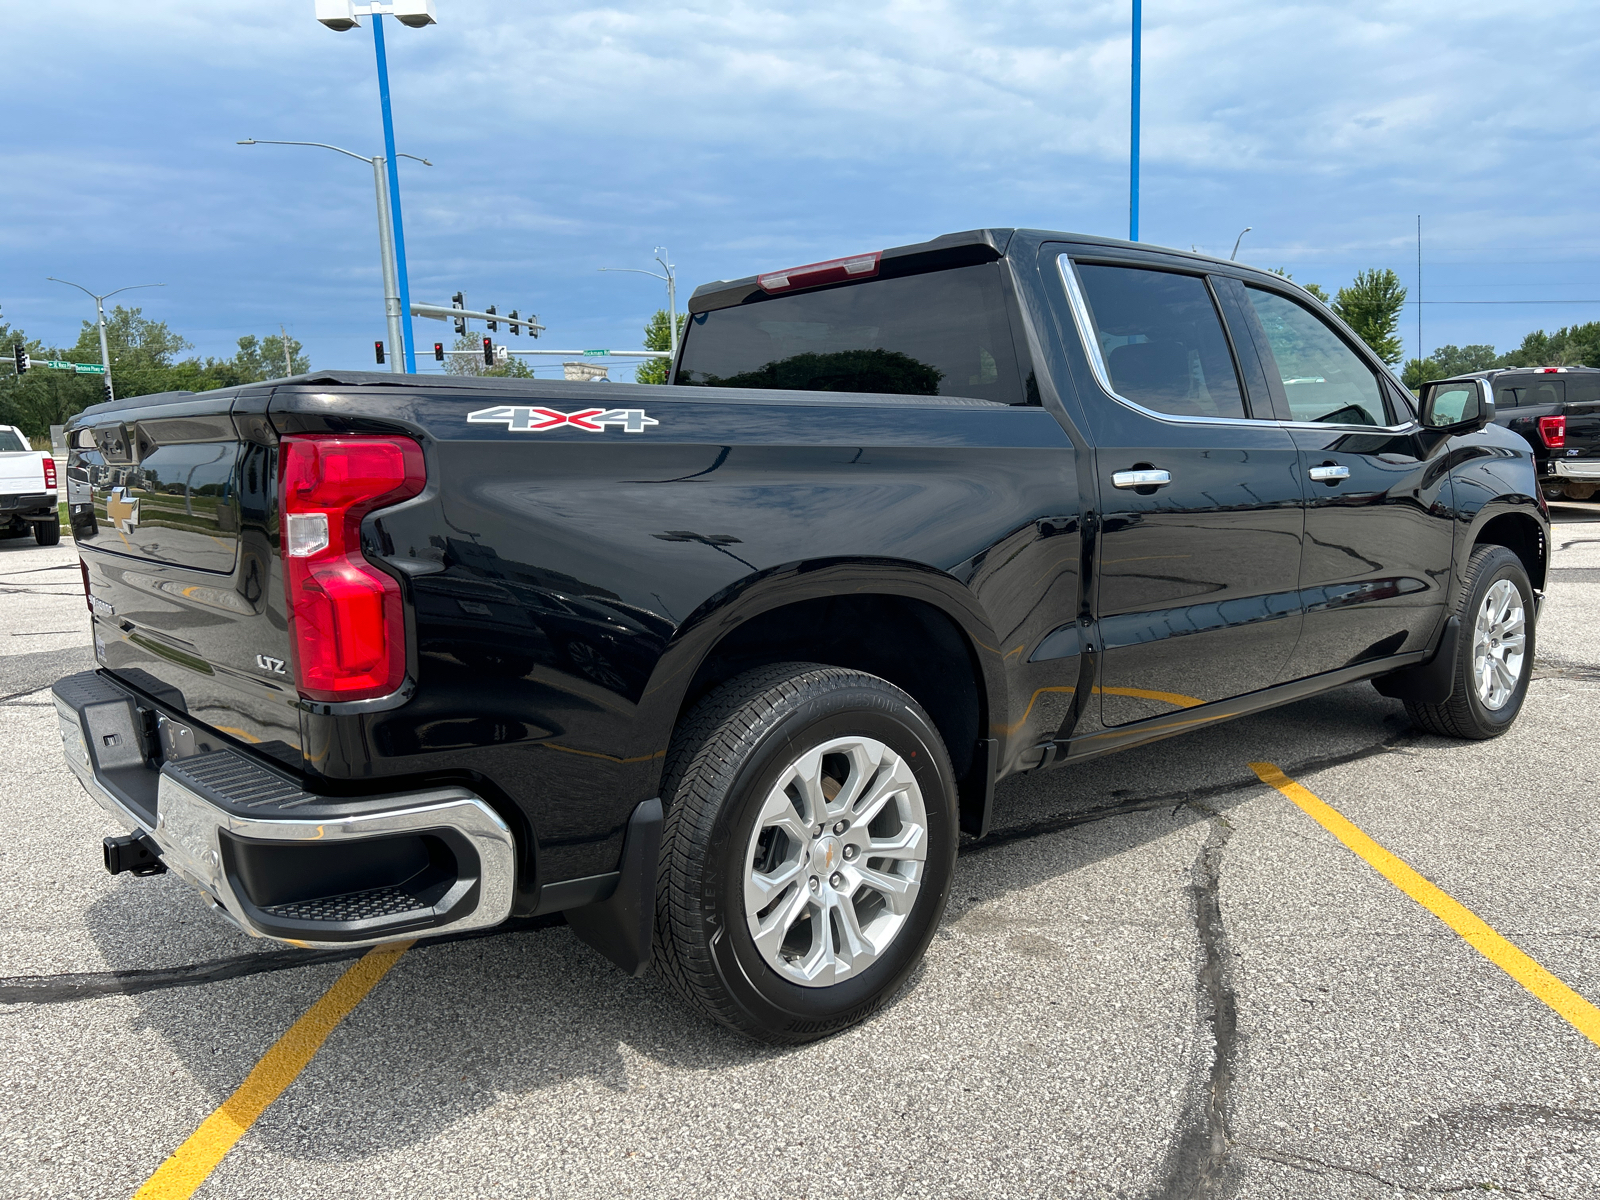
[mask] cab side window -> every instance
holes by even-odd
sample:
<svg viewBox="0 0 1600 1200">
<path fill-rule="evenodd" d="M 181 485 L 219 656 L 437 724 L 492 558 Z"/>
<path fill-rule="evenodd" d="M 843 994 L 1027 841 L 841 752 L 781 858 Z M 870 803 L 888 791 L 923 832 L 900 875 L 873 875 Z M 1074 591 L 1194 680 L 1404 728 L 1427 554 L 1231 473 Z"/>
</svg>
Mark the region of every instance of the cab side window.
<svg viewBox="0 0 1600 1200">
<path fill-rule="evenodd" d="M 1076 267 L 1113 388 L 1121 396 L 1148 409 L 1179 416 L 1242 418 L 1246 415 L 1238 375 L 1217 309 L 1203 278 L 1143 268 L 1081 264 Z"/>
<path fill-rule="evenodd" d="M 1247 286 L 1246 291 L 1265 332 L 1293 421 L 1378 426 L 1389 424 L 1382 389 L 1376 374 L 1325 321 L 1298 303 L 1274 293 Z"/>
</svg>

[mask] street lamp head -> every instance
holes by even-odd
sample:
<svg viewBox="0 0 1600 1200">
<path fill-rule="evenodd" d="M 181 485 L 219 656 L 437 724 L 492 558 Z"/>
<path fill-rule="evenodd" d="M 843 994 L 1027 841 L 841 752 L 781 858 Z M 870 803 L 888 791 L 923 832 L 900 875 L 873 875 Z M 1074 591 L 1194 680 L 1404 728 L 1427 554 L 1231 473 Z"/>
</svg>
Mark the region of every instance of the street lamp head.
<svg viewBox="0 0 1600 1200">
<path fill-rule="evenodd" d="M 414 28 L 420 28 L 437 23 L 433 0 L 394 0 L 392 13 L 402 25 Z"/>
<path fill-rule="evenodd" d="M 329 28 L 340 32 L 359 27 L 359 22 L 356 16 L 354 0 L 314 0 L 316 19 Z"/>
</svg>

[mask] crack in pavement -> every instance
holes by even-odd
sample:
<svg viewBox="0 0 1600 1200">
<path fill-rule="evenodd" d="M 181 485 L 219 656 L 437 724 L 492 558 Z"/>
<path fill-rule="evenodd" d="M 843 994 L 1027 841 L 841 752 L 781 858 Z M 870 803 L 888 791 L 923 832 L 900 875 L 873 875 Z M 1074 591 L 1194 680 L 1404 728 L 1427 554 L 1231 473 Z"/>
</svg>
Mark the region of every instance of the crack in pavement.
<svg viewBox="0 0 1600 1200">
<path fill-rule="evenodd" d="M 243 977 L 360 958 L 370 949 L 363 946 L 344 949 L 270 951 L 167 968 L 0 977 L 0 1005 L 64 1003 L 113 995 L 136 995 L 158 990 L 194 986 Z M 421 939 L 421 945 L 476 940 L 550 928 L 567 924 L 562 913 L 537 917 L 516 918 L 492 929 Z"/>
<path fill-rule="evenodd" d="M 1221 1195 L 1230 1147 L 1226 1123 L 1229 1097 L 1238 1042 L 1237 1003 L 1227 969 L 1227 941 L 1220 906 L 1220 876 L 1222 855 L 1234 828 L 1221 813 L 1194 804 L 1209 816 L 1209 834 L 1193 866 L 1193 881 L 1188 889 L 1193 902 L 1196 931 L 1203 954 L 1198 981 L 1203 1004 L 1202 1023 L 1210 1027 L 1212 1043 L 1210 1066 L 1204 1086 L 1199 1090 L 1199 1104 L 1190 1108 L 1168 1153 L 1162 1181 L 1150 1200 L 1208 1200 Z"/>
<path fill-rule="evenodd" d="M 1600 682 L 1600 668 L 1584 664 L 1548 659 L 1538 659 L 1535 663 L 1531 676 L 1532 679 L 1552 678 L 1591 682 Z"/>
</svg>

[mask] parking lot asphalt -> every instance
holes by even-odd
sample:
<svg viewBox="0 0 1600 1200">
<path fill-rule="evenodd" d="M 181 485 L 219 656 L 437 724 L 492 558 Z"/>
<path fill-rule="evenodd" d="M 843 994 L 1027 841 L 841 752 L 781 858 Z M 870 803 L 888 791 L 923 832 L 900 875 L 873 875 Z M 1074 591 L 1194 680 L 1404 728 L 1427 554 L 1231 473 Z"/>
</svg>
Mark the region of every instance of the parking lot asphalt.
<svg viewBox="0 0 1600 1200">
<path fill-rule="evenodd" d="M 626 979 L 559 925 L 414 946 L 402 954 L 198 1188 L 198 1197 L 919 1197 L 1336 1198 L 1486 1194 L 1589 1198 L 1600 1195 L 1600 1047 L 1352 852 L 1249 765 L 1273 763 L 1588 1000 L 1600 1004 L 1600 744 L 1600 504 L 1555 506 L 1554 560 L 1527 709 L 1512 733 L 1490 743 L 1456 743 L 1411 731 L 1400 707 L 1365 684 L 1138 750 L 1004 782 L 996 791 L 996 833 L 963 849 L 947 916 L 922 968 L 894 1004 L 862 1028 L 798 1050 L 761 1047 L 686 1013 L 653 978 Z M 176 877 L 107 876 L 98 840 L 120 829 L 91 802 L 62 762 L 49 683 L 92 665 L 74 549 L 0 540 L 0 905 L 0 1197 L 130 1197 L 251 1075 L 252 1069 L 356 961 L 256 942 L 214 918 Z"/>
</svg>

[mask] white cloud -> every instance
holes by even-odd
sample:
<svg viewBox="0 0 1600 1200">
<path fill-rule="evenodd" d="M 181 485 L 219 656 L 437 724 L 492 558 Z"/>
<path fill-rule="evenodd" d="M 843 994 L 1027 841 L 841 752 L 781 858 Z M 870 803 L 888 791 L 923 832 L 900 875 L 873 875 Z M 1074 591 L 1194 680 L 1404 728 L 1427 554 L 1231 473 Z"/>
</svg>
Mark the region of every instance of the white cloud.
<svg viewBox="0 0 1600 1200">
<path fill-rule="evenodd" d="M 403 176 L 412 270 L 421 287 L 530 298 L 552 319 L 615 329 L 621 345 L 654 294 L 591 272 L 668 240 L 688 282 L 981 224 L 1027 222 L 1112 234 L 1124 228 L 1129 49 L 1126 0 L 1067 4 L 1007 2 L 618 3 L 570 8 L 443 0 L 436 29 L 388 29 L 400 146 L 435 160 Z M 1425 211 L 1435 245 L 1549 247 L 1591 255 L 1596 100 L 1590 79 L 1598 39 L 1589 3 L 1163 1 L 1145 5 L 1143 162 L 1147 237 L 1226 250 L 1239 227 L 1256 225 L 1246 249 L 1294 267 L 1335 273 L 1406 256 L 1414 212 Z M 243 5 L 54 3 L 12 7 L 0 57 L 0 98 L 8 111 L 9 168 L 0 181 L 0 245 L 27 286 L 5 298 L 12 317 L 23 295 L 49 323 L 77 319 L 68 299 L 48 300 L 32 278 L 68 269 L 169 270 L 184 281 L 162 299 L 180 319 L 248 330 L 273 311 L 303 315 L 302 336 L 361 347 L 374 322 L 370 179 L 359 165 L 315 150 L 233 146 L 238 137 L 324 139 L 370 154 L 380 147 L 368 31 L 335 35 L 314 25 L 309 0 Z"/>
</svg>

